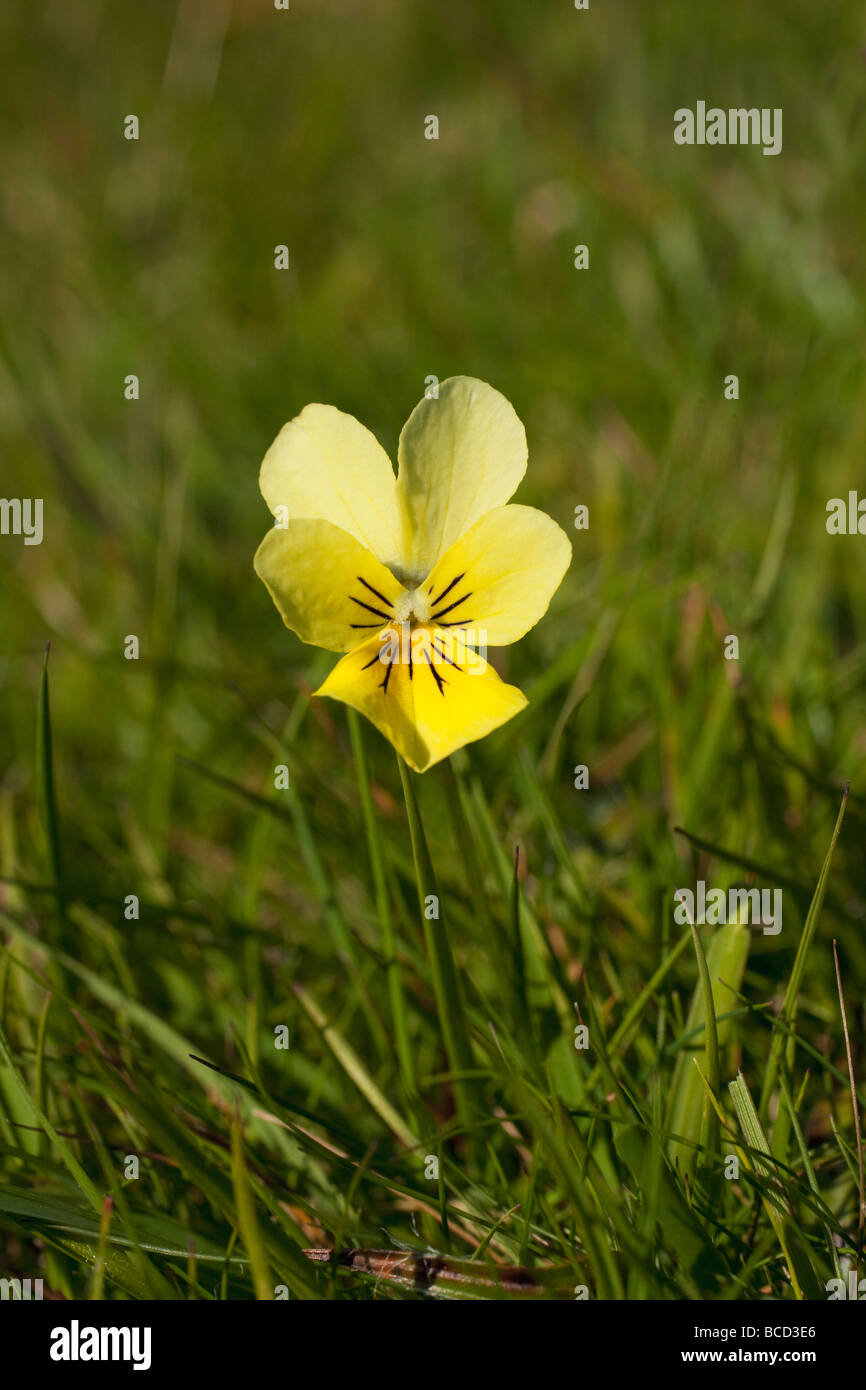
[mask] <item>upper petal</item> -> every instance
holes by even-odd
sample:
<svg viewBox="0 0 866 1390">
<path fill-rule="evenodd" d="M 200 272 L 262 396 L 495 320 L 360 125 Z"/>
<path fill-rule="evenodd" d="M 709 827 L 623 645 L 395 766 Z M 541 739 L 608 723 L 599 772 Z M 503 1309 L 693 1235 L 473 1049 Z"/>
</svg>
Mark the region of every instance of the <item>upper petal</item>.
<svg viewBox="0 0 866 1390">
<path fill-rule="evenodd" d="M 527 443 L 523 425 L 507 398 L 486 383 L 470 377 L 453 377 L 440 384 L 437 399 L 423 399 L 409 417 L 400 436 L 398 486 L 404 519 L 404 577 L 421 581 L 445 550 L 482 515 L 508 501 L 526 471 Z"/>
<path fill-rule="evenodd" d="M 303 519 L 291 522 L 285 530 L 275 525 L 262 540 L 254 559 L 255 570 L 266 585 L 286 625 L 304 641 L 333 651 L 348 652 L 366 640 L 371 631 L 383 630 L 392 619 L 394 601 L 406 591 L 374 555 L 353 536 L 326 521 Z"/>
<path fill-rule="evenodd" d="M 475 652 L 467 650 L 456 637 L 447 650 L 437 639 L 435 630 L 420 630 L 399 644 L 407 649 L 390 662 L 388 648 L 376 634 L 355 651 L 341 659 L 316 694 L 341 700 L 364 714 L 387 737 L 411 767 L 421 773 L 463 745 L 486 736 L 523 709 L 528 702 L 520 690 L 503 682 L 494 670 Z M 414 651 L 414 660 L 408 661 L 408 652 Z"/>
<path fill-rule="evenodd" d="M 386 565 L 399 564 L 403 526 L 397 499 L 397 484 L 390 459 L 373 434 L 355 418 L 328 405 L 310 404 L 282 429 L 266 454 L 260 469 L 260 489 L 271 511 L 278 516 L 277 507 L 286 507 L 285 519 L 312 518 L 327 520 L 355 537 Z"/>
<path fill-rule="evenodd" d="M 493 646 L 507 645 L 519 639 L 542 618 L 571 561 L 572 546 L 563 529 L 544 512 L 517 503 L 490 510 L 450 547 L 435 566 L 423 588 L 430 605 L 430 622 L 474 633 L 473 640 Z"/>
</svg>

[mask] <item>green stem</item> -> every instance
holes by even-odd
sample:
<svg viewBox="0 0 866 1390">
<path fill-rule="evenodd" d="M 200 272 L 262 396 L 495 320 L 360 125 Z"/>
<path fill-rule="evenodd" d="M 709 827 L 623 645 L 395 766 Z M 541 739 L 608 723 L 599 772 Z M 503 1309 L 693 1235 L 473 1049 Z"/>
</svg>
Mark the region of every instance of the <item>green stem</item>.
<svg viewBox="0 0 866 1390">
<path fill-rule="evenodd" d="M 702 943 L 694 921 L 689 921 L 697 962 L 704 1009 L 705 1049 L 708 1082 L 712 1097 L 718 1098 L 721 1085 L 721 1075 L 717 1026 L 711 980 Z M 718 1116 L 708 1097 L 703 1099 L 703 1109 L 700 1136 L 701 1147 L 699 1154 L 705 1166 L 707 1187 L 711 1201 L 717 1199 L 719 1175 L 720 1126 Z"/>
<path fill-rule="evenodd" d="M 59 821 L 55 789 L 53 743 L 49 688 L 48 665 L 50 646 L 48 642 L 44 653 L 37 711 L 36 770 L 40 815 L 45 839 L 50 877 L 55 893 L 54 904 L 56 917 L 57 943 L 61 950 L 68 948 L 68 925 L 66 893 L 63 875 Z M 69 984 L 68 977 L 62 966 L 54 965 L 54 979 L 63 992 L 68 992 Z"/>
<path fill-rule="evenodd" d="M 381 929 L 388 991 L 398 1059 L 402 1081 L 408 1093 L 414 1097 L 417 1091 L 410 1048 L 405 1004 L 400 966 L 396 956 L 393 925 L 379 829 L 375 816 L 369 785 L 369 777 L 360 719 L 355 710 L 348 708 L 348 719 L 350 735 L 355 761 L 361 808 L 365 828 L 377 909 Z"/>
<path fill-rule="evenodd" d="M 436 881 L 410 770 L 398 753 L 398 763 L 404 795 L 412 845 L 418 895 L 439 1020 L 449 1064 L 454 1072 L 470 1071 L 475 1064 L 466 1026 L 464 1005 L 436 885 Z M 455 1095 L 462 1118 L 471 1125 L 470 1083 L 460 1082 L 455 1084 Z M 430 918 L 425 910 L 430 896 L 437 898 L 439 919 Z"/>
</svg>

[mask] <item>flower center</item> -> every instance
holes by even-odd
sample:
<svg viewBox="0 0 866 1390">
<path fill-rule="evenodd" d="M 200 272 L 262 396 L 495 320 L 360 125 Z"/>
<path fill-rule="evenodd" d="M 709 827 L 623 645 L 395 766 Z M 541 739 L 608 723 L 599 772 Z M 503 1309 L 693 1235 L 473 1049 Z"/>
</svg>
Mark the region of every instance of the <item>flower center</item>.
<svg viewBox="0 0 866 1390">
<path fill-rule="evenodd" d="M 420 588 L 415 588 L 400 596 L 394 605 L 394 619 L 396 623 L 412 622 L 425 623 L 430 619 L 430 608 L 429 601 Z"/>
</svg>

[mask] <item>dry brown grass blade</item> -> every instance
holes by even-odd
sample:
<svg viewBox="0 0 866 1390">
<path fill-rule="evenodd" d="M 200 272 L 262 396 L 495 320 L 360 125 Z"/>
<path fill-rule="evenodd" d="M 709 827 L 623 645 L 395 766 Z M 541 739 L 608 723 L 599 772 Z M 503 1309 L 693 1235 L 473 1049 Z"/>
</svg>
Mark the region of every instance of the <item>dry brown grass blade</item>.
<svg viewBox="0 0 866 1390">
<path fill-rule="evenodd" d="M 571 1272 L 565 1265 L 531 1271 L 522 1266 L 492 1264 L 433 1253 L 422 1254 L 398 1250 L 350 1249 L 336 1253 L 331 1249 L 308 1249 L 303 1252 L 312 1262 L 336 1265 L 349 1271 L 373 1276 L 378 1280 L 437 1296 L 458 1299 L 501 1297 L 506 1299 L 538 1298 L 550 1301 L 569 1298 L 573 1295 L 569 1285 Z"/>
</svg>

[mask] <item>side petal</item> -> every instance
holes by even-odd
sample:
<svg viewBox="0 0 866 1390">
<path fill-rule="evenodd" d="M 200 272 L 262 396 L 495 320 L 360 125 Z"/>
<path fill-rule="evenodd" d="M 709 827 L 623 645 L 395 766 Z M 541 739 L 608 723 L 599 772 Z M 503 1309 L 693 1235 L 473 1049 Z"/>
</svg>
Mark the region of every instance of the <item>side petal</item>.
<svg viewBox="0 0 866 1390">
<path fill-rule="evenodd" d="M 471 641 L 499 647 L 516 641 L 542 618 L 571 561 L 572 545 L 562 528 L 542 511 L 514 503 L 488 512 L 451 546 L 436 565 L 423 588 L 430 607 L 430 622 L 473 634 Z"/>
<path fill-rule="evenodd" d="M 507 502 L 526 471 L 527 443 L 523 425 L 508 400 L 488 384 L 470 377 L 453 377 L 440 384 L 438 399 L 423 399 L 411 414 L 400 435 L 398 486 L 404 518 L 404 561 L 406 582 L 420 583 L 446 549 L 483 514 Z"/>
<path fill-rule="evenodd" d="M 284 622 L 305 642 L 337 652 L 351 651 L 375 632 L 387 627 L 393 616 L 393 603 L 406 592 L 387 569 L 353 536 L 324 520 L 297 520 L 284 529 L 274 526 L 261 542 L 254 559 L 255 570 L 268 589 Z"/>
<path fill-rule="evenodd" d="M 310 404 L 294 419 L 284 426 L 262 461 L 259 478 L 260 490 L 274 516 L 281 517 L 278 508 L 285 507 L 284 522 L 306 517 L 325 520 L 354 536 L 386 565 L 399 564 L 402 532 L 402 523 L 397 498 L 396 480 L 390 459 L 373 434 L 355 418 L 328 405 Z"/>
<path fill-rule="evenodd" d="M 389 662 L 388 645 L 375 636 L 340 661 L 315 694 L 341 700 L 365 715 L 386 737 L 414 770 L 423 772 L 460 747 L 486 736 L 524 708 L 528 702 L 520 690 L 505 683 L 477 653 L 464 649 L 457 640 L 450 644 L 450 657 L 436 641 L 436 634 L 415 631 L 411 645 L 404 640 L 405 651 Z"/>
</svg>

